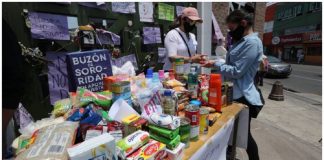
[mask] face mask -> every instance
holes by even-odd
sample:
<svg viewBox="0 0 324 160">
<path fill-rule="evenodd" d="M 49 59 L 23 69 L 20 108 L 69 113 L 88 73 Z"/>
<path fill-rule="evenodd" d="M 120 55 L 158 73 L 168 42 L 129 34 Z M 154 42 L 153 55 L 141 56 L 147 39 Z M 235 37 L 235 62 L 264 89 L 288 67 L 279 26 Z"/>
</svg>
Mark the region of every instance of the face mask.
<svg viewBox="0 0 324 160">
<path fill-rule="evenodd" d="M 242 40 L 240 39 L 244 37 L 243 36 L 245 29 L 243 26 L 239 25 L 235 30 L 229 32 L 229 35 L 234 39 L 232 40 L 237 41 Z"/>
<path fill-rule="evenodd" d="M 190 25 L 190 23 L 188 22 L 184 22 L 184 29 L 186 33 L 188 33 L 192 31 L 196 26 L 194 25 Z"/>
</svg>

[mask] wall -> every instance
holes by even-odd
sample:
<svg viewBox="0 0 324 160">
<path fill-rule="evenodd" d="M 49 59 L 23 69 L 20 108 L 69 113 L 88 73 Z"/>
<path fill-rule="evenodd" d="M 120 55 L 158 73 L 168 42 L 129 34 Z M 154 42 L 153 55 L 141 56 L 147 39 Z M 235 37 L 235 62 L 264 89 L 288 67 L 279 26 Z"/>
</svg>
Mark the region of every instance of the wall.
<svg viewBox="0 0 324 160">
<path fill-rule="evenodd" d="M 227 33 L 226 18 L 228 16 L 229 12 L 229 2 L 213 2 L 212 5 L 212 10 L 215 17 L 217 21 L 224 36 L 226 37 Z"/>
<path fill-rule="evenodd" d="M 263 39 L 264 25 L 264 20 L 266 7 L 266 3 L 264 2 L 256 2 L 255 13 L 255 18 L 254 31 L 259 33 L 259 36 L 261 40 Z"/>
</svg>

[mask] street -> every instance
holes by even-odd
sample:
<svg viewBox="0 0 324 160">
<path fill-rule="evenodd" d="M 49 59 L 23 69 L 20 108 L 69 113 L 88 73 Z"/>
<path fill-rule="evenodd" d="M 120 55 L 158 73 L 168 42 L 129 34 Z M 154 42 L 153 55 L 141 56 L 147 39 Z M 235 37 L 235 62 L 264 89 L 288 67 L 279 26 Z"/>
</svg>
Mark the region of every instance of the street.
<svg viewBox="0 0 324 160">
<path fill-rule="evenodd" d="M 302 93 L 310 93 L 318 95 L 322 95 L 322 66 L 301 65 L 297 64 L 291 64 L 292 66 L 292 71 L 291 75 L 287 78 L 264 78 L 264 82 L 265 82 L 272 85 L 276 80 L 281 81 L 284 87 L 285 88 L 295 92 Z"/>
</svg>

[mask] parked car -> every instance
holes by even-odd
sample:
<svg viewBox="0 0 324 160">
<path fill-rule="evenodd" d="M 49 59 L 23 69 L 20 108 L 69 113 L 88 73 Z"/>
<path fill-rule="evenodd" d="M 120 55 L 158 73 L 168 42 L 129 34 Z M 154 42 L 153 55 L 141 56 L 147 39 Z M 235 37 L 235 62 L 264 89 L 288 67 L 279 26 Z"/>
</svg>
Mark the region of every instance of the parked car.
<svg viewBox="0 0 324 160">
<path fill-rule="evenodd" d="M 287 77 L 291 74 L 292 70 L 292 68 L 290 64 L 286 63 L 279 59 L 273 56 L 267 56 L 269 64 L 268 65 L 268 72 L 266 74 L 267 77 L 271 76 L 282 77 Z"/>
</svg>

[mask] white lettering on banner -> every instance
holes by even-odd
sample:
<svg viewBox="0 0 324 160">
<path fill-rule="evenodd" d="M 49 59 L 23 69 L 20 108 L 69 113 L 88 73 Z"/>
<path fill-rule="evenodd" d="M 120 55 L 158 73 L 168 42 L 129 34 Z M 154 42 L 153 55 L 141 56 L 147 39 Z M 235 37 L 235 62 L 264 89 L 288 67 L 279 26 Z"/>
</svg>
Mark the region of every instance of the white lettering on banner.
<svg viewBox="0 0 324 160">
<path fill-rule="evenodd" d="M 201 159 L 202 160 L 224 160 L 226 159 L 226 155 L 227 145 L 231 134 L 230 133 L 232 132 L 234 124 L 234 118 L 232 118 L 224 125 L 223 125 L 221 129 L 217 132 L 198 150 L 196 152 L 190 159 L 191 160 Z"/>
<path fill-rule="evenodd" d="M 285 38 L 287 39 L 283 38 L 282 39 L 281 41 L 284 43 L 291 42 L 297 42 L 302 40 L 302 38 L 300 37 L 296 37 L 294 38 Z"/>
</svg>

